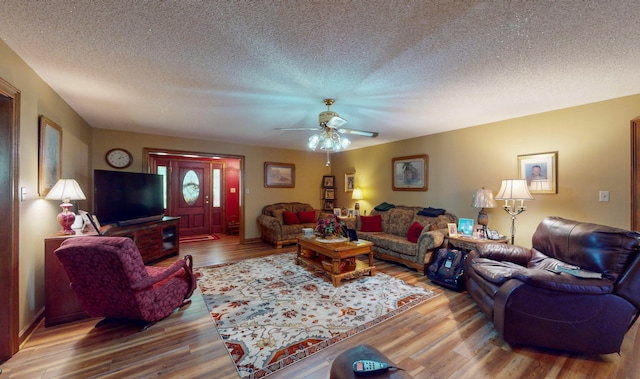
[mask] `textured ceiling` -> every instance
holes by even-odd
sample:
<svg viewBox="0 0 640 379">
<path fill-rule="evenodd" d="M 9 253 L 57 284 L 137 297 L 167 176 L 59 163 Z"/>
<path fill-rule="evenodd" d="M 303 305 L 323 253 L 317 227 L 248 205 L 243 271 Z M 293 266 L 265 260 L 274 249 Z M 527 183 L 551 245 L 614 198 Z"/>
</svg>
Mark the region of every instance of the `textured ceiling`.
<svg viewBox="0 0 640 379">
<path fill-rule="evenodd" d="M 326 109 L 321 99 L 328 97 L 337 99 L 332 109 L 349 121 L 348 127 L 379 132 L 378 139 L 352 136 L 352 148 L 404 139 L 633 94 L 640 93 L 640 7 L 637 1 L 388 1 L 129 1 L 117 0 L 43 1 L 3 0 L 0 12 L 0 37 L 93 127 L 129 130 L 303 150 L 310 133 L 273 131 L 279 127 L 315 127 L 318 113 Z"/>
</svg>

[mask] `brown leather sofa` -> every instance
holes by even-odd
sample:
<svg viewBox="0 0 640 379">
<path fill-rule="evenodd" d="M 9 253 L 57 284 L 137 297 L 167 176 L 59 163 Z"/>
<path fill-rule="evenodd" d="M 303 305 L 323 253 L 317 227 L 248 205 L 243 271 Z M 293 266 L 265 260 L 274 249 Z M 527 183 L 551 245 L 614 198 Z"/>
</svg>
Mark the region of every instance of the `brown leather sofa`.
<svg viewBox="0 0 640 379">
<path fill-rule="evenodd" d="M 625 334 L 636 320 L 640 306 L 640 256 L 638 252 L 640 233 L 606 226 L 579 222 L 556 217 L 547 217 L 539 225 L 532 238 L 532 248 L 500 244 L 478 244 L 477 249 L 470 252 L 465 263 L 465 279 L 468 293 L 492 322 L 505 341 L 510 344 L 524 345 L 591 354 L 604 354 L 619 352 Z M 584 278 L 560 271 L 563 267 L 571 269 L 579 267 L 577 274 L 602 274 L 602 278 Z"/>
</svg>

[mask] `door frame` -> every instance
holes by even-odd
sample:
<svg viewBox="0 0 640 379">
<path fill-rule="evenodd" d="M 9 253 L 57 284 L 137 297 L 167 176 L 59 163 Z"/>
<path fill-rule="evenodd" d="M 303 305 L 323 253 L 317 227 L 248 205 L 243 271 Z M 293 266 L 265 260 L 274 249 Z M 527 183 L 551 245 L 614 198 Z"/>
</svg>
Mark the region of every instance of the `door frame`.
<svg viewBox="0 0 640 379">
<path fill-rule="evenodd" d="M 0 198 L 0 212 L 11 216 L 0 220 L 0 233 L 3 238 L 7 238 L 8 243 L 0 244 L 0 297 L 1 301 L 0 306 L 0 362 L 4 362 L 19 350 L 20 341 L 19 320 L 19 193 L 18 189 L 19 177 L 19 160 L 18 149 L 19 145 L 20 107 L 21 92 L 15 87 L 0 77 L 0 95 L 10 99 L 9 127 L 1 136 L 10 146 L 9 150 L 0 152 L 0 156 L 7 161 L 9 169 L 1 172 L 3 182 L 7 178 L 11 196 Z"/>
<path fill-rule="evenodd" d="M 637 231 L 640 226 L 640 183 L 637 182 L 640 181 L 640 117 L 634 119 L 630 121 L 631 141 L 631 230 L 635 230 Z"/>
<path fill-rule="evenodd" d="M 245 225 L 244 185 L 245 181 L 245 157 L 241 155 L 220 154 L 212 153 L 168 149 L 143 147 L 143 170 L 146 172 L 151 172 L 151 154 L 155 154 L 175 156 L 183 156 L 189 158 L 217 158 L 238 159 L 240 168 L 239 193 L 239 243 L 245 245 L 246 241 L 244 233 Z"/>
</svg>

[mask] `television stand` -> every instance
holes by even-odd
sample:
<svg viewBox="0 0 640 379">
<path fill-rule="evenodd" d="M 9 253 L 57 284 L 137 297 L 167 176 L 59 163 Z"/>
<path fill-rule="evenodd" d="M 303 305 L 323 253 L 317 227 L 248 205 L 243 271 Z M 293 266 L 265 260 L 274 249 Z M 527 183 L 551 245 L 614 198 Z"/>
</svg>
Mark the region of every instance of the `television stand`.
<svg viewBox="0 0 640 379">
<path fill-rule="evenodd" d="M 121 226 L 110 225 L 105 227 L 102 231 L 104 236 L 121 236 L 133 239 L 141 254 L 144 263 L 148 264 L 179 253 L 179 217 L 169 217 L 165 216 L 158 220 Z"/>
</svg>

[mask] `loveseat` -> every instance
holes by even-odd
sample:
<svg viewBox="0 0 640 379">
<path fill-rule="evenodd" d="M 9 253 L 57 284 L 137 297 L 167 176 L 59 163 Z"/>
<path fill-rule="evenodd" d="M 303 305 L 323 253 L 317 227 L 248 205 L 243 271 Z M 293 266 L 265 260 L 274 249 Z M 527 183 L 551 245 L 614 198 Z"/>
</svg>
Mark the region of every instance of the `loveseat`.
<svg viewBox="0 0 640 379">
<path fill-rule="evenodd" d="M 282 202 L 264 206 L 261 213 L 256 220 L 260 231 L 261 239 L 277 248 L 282 248 L 283 245 L 294 244 L 297 242 L 297 238 L 302 232 L 302 228 L 315 228 L 318 219 L 322 211 L 313 208 L 310 204 L 297 202 Z"/>
<path fill-rule="evenodd" d="M 439 215 L 433 214 L 429 216 L 417 214 L 424 211 L 423 207 L 399 206 L 383 211 L 373 210 L 369 216 L 359 216 L 356 225 L 358 238 L 370 241 L 374 244 L 373 249 L 375 256 L 380 259 L 394 261 L 415 269 L 421 273 L 424 269 L 424 264 L 429 262 L 432 252 L 443 244 L 446 235 L 447 235 L 447 223 L 457 223 L 457 216 L 442 210 Z"/>
<path fill-rule="evenodd" d="M 625 334 L 636 320 L 640 306 L 640 233 L 596 224 L 578 222 L 557 217 L 547 217 L 538 226 L 532 238 L 532 248 L 492 243 L 480 244 L 468 255 L 465 266 L 466 289 L 506 342 L 512 344 L 533 346 L 591 354 L 604 354 L 619 352 Z"/>
</svg>

